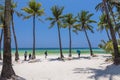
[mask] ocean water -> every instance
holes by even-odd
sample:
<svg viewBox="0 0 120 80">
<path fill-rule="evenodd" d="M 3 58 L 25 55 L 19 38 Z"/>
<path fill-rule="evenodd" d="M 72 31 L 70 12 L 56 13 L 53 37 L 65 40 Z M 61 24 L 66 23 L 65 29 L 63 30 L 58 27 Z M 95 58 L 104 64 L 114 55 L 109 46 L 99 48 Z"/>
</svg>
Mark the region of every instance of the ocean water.
<svg viewBox="0 0 120 80">
<path fill-rule="evenodd" d="M 60 53 L 59 48 L 36 48 L 36 55 L 40 55 L 44 54 L 44 53 L 47 49 L 48 54 L 56 54 Z M 90 52 L 89 48 L 72 48 L 72 53 L 74 54 L 78 53 L 75 51 L 80 50 L 81 52 L 81 54 L 89 54 Z M 26 50 L 28 54 L 31 53 L 32 53 L 32 48 L 19 48 L 19 54 L 22 55 L 25 53 Z M 107 53 L 103 50 L 99 48 L 94 48 L 92 49 L 94 54 L 104 54 Z M 68 54 L 69 52 L 69 48 L 63 48 L 63 50 L 62 50 L 64 54 Z M 15 49 L 13 47 L 12 52 L 13 55 L 15 53 Z"/>
</svg>

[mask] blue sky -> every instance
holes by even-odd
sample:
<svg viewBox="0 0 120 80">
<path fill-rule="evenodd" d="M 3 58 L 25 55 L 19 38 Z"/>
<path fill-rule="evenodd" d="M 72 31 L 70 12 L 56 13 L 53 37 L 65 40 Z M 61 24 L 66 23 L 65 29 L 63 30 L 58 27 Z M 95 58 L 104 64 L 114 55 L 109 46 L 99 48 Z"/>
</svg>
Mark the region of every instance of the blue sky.
<svg viewBox="0 0 120 80">
<path fill-rule="evenodd" d="M 42 8 L 46 9 L 45 10 L 45 16 L 41 17 L 41 19 L 45 22 L 41 23 L 40 21 L 36 20 L 36 47 L 39 48 L 47 48 L 47 47 L 51 48 L 55 47 L 59 47 L 58 38 L 57 30 L 57 26 L 55 26 L 51 29 L 48 28 L 50 24 L 50 22 L 45 20 L 46 17 L 52 16 L 52 14 L 50 10 L 50 8 L 54 5 L 64 6 L 65 8 L 63 14 L 72 13 L 75 15 L 77 15 L 78 12 L 81 12 L 81 10 L 86 10 L 91 12 L 89 13 L 94 13 L 94 16 L 91 18 L 97 21 L 99 21 L 99 18 L 100 12 L 96 12 L 95 10 L 95 6 L 100 2 L 103 0 L 36 0 L 42 3 Z M 15 27 L 18 43 L 18 47 L 21 48 L 25 47 L 26 48 L 32 48 L 32 44 L 33 40 L 32 35 L 32 18 L 28 20 L 22 20 L 24 19 L 17 17 L 15 14 L 14 16 L 14 21 Z M 102 39 L 107 40 L 107 37 L 105 32 L 104 31 L 101 33 L 96 30 L 97 26 L 97 24 L 91 24 L 95 27 L 94 28 L 95 33 L 93 35 L 92 33 L 88 31 L 88 33 L 91 43 L 92 43 L 92 47 L 97 47 L 100 42 Z M 79 34 L 77 35 L 74 33 L 72 33 L 72 47 L 88 47 L 88 43 L 86 39 L 85 34 L 83 32 L 79 32 Z M 64 47 L 68 47 L 69 45 L 68 29 L 61 29 L 62 46 Z M 29 0 L 14 0 L 18 2 L 18 8 L 16 10 L 20 12 L 25 13 L 21 11 L 21 7 L 22 8 L 26 6 L 27 6 Z M 15 47 L 13 37 L 12 38 L 12 47 Z"/>
</svg>

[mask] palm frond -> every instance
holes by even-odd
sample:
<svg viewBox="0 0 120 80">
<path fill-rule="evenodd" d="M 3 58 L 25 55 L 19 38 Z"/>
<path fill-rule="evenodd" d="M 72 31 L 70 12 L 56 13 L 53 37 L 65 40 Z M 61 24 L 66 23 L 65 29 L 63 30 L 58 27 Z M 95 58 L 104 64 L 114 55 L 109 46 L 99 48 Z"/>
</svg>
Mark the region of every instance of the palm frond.
<svg viewBox="0 0 120 80">
<path fill-rule="evenodd" d="M 89 25 L 87 25 L 87 29 L 93 33 L 94 33 L 93 28 L 93 26 Z"/>
<path fill-rule="evenodd" d="M 96 21 L 92 20 L 88 20 L 87 23 L 98 23 Z"/>
<path fill-rule="evenodd" d="M 12 8 L 16 8 L 17 6 L 17 2 L 15 3 L 16 2 L 12 2 L 12 5 L 11 3 Z"/>
<path fill-rule="evenodd" d="M 76 24 L 72 27 L 76 30 L 81 31 L 81 24 Z"/>
<path fill-rule="evenodd" d="M 98 4 L 97 5 L 95 8 L 96 11 L 101 10 L 103 13 L 104 7 L 103 2 L 102 2 Z"/>
<path fill-rule="evenodd" d="M 88 15 L 86 17 L 88 21 L 94 14 L 92 13 L 93 14 L 89 14 L 89 11 L 86 15 Z"/>
<path fill-rule="evenodd" d="M 63 11 L 64 7 L 59 7 L 55 5 L 55 7 L 54 5 L 51 9 L 53 15 L 56 19 L 57 20 L 60 18 Z"/>
<path fill-rule="evenodd" d="M 23 11 L 29 14 L 32 14 L 33 16 L 34 12 L 32 9 L 26 7 L 22 9 Z"/>
<path fill-rule="evenodd" d="M 71 31 L 75 32 L 74 33 L 78 35 L 78 31 L 75 29 Z"/>
<path fill-rule="evenodd" d="M 93 29 L 91 25 L 91 23 L 96 23 L 96 21 L 89 19 L 94 15 L 91 13 L 88 12 L 90 11 L 83 11 L 85 10 L 81 11 L 79 14 L 78 12 L 77 21 L 80 25 L 78 29 L 81 30 L 85 29 L 88 30 L 90 30 L 93 34 Z"/>
<path fill-rule="evenodd" d="M 25 20 L 30 18 L 34 15 L 30 15 L 26 16 L 23 16 L 23 20 Z"/>
<path fill-rule="evenodd" d="M 42 16 L 44 13 L 44 9 L 40 9 L 42 10 L 37 10 L 37 14 L 36 12 L 37 16 Z"/>
<path fill-rule="evenodd" d="M 65 23 L 66 27 L 69 26 L 67 27 L 72 26 L 73 27 L 76 21 L 76 20 L 71 13 L 64 15 L 64 16 L 62 20 L 64 25 Z"/>
<path fill-rule="evenodd" d="M 55 20 L 55 18 L 49 17 L 47 18 L 45 19 L 47 20 L 51 20 L 49 21 Z"/>
<path fill-rule="evenodd" d="M 34 9 L 35 9 L 36 2 L 34 1 L 36 0 L 30 0 L 29 4 L 28 2 L 29 8 Z"/>
<path fill-rule="evenodd" d="M 14 9 L 15 14 L 19 17 L 24 16 L 23 14 L 15 10 Z"/>
<path fill-rule="evenodd" d="M 50 29 L 55 25 L 56 21 L 52 21 L 50 24 L 49 30 Z"/>
<path fill-rule="evenodd" d="M 38 18 L 39 21 L 43 23 L 45 22 L 41 19 L 39 18 Z"/>
<path fill-rule="evenodd" d="M 69 25 L 67 24 L 63 24 L 62 27 L 65 28 Z"/>
</svg>

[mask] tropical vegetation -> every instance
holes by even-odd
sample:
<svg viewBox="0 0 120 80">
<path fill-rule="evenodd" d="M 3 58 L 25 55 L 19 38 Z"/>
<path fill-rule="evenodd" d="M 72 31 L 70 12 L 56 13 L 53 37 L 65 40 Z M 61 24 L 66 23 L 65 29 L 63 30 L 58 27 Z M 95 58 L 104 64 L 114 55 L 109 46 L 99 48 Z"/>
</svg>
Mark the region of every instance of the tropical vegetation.
<svg viewBox="0 0 120 80">
<path fill-rule="evenodd" d="M 45 20 L 50 20 L 51 21 L 50 28 L 54 26 L 56 22 L 58 31 L 59 42 L 60 54 L 60 58 L 63 58 L 64 57 L 62 51 L 62 46 L 61 35 L 60 30 L 62 26 L 61 22 L 62 22 L 63 15 L 62 15 L 64 8 L 65 7 L 60 7 L 55 5 L 55 7 L 54 5 L 51 9 L 53 17 L 49 17 Z"/>
<path fill-rule="evenodd" d="M 1 77 L 0 80 L 4 80 L 11 79 L 14 75 L 15 77 L 15 73 L 12 67 L 11 51 L 11 37 L 10 33 L 11 35 L 10 28 L 11 14 L 11 0 L 5 0 L 5 9 L 4 18 L 5 22 L 4 23 L 4 29 L 3 27 L 4 31 L 4 47 L 3 51 L 4 49 L 3 54 L 3 64 L 1 73 Z"/>
<path fill-rule="evenodd" d="M 85 35 L 87 39 L 90 51 L 91 56 L 94 56 L 93 53 L 91 44 L 87 33 L 87 30 L 91 31 L 93 34 L 94 30 L 93 32 L 93 25 L 92 27 L 91 23 L 95 23 L 97 22 L 93 20 L 90 18 L 94 15 L 92 14 L 87 11 L 80 11 L 82 12 L 78 13 L 77 19 L 78 18 L 77 20 L 78 24 L 79 25 L 75 26 L 76 30 L 80 31 L 84 31 Z"/>
<path fill-rule="evenodd" d="M 14 13 L 17 14 L 17 16 L 21 16 L 23 14 L 19 13 L 17 10 L 14 9 L 17 7 L 17 3 L 12 2 L 11 4 L 13 6 L 11 7 L 11 23 L 12 23 L 12 31 L 14 36 L 14 41 L 15 41 L 15 49 L 16 49 L 16 52 L 15 52 L 15 61 L 19 60 L 19 54 L 18 54 L 18 44 L 17 44 L 17 38 L 16 37 L 15 29 L 14 29 L 14 16 L 13 15 L 14 15 Z M 2 17 L 4 15 L 4 5 L 0 5 L 0 10 L 1 12 L 0 12 L 0 15 L 1 15 L 1 25 L 3 25 L 4 22 L 4 18 Z M 2 35 L 1 35 L 1 40 L 0 41 L 2 41 Z M 2 31 L 1 31 L 2 32 Z M 2 34 L 2 33 L 1 33 Z"/>
<path fill-rule="evenodd" d="M 120 62 L 120 58 L 119 60 L 120 56 L 119 53 L 117 39 L 116 41 L 115 31 L 113 27 L 111 22 L 110 17 L 108 10 L 108 6 L 106 0 L 103 0 L 104 8 L 105 13 L 107 17 L 107 22 L 110 28 L 110 32 L 112 40 L 114 52 L 114 57 L 115 55 L 114 60 L 114 64 L 119 64 Z"/>
<path fill-rule="evenodd" d="M 77 25 L 75 24 L 77 20 L 76 21 L 76 17 L 74 17 L 72 13 L 70 13 L 65 15 L 64 14 L 63 22 L 63 26 L 64 28 L 68 28 L 69 32 L 69 57 L 73 56 L 72 55 L 72 52 L 71 54 L 72 51 L 71 52 L 72 47 L 72 42 L 71 29 Z"/>
<path fill-rule="evenodd" d="M 30 3 L 29 1 L 28 7 L 24 7 L 22 10 L 28 14 L 25 16 L 24 15 L 24 19 L 28 19 L 32 17 L 33 19 L 33 50 L 32 59 L 35 59 L 36 58 L 35 53 L 35 47 L 36 41 L 35 32 L 36 28 L 35 24 L 36 22 L 36 18 L 38 18 L 40 20 L 38 17 L 42 16 L 44 13 L 44 9 L 40 8 L 42 7 L 41 3 L 38 3 L 34 0 L 30 0 Z"/>
</svg>

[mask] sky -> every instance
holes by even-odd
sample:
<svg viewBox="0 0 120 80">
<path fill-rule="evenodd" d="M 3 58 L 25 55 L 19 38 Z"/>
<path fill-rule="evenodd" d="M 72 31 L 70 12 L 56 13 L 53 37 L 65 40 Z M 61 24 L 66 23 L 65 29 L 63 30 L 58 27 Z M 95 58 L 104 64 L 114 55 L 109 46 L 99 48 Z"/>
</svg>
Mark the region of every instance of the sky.
<svg viewBox="0 0 120 80">
<path fill-rule="evenodd" d="M 41 22 L 36 19 L 36 48 L 54 48 L 59 47 L 59 44 L 57 28 L 56 24 L 53 28 L 49 29 L 50 23 L 50 21 L 46 21 L 45 19 L 50 16 L 52 16 L 52 14 L 50 8 L 55 5 L 61 6 L 65 6 L 64 7 L 63 15 L 69 13 L 71 13 L 75 16 L 80 12 L 83 10 L 89 11 L 89 12 L 94 14 L 95 15 L 91 18 L 94 20 L 99 21 L 99 17 L 101 13 L 100 11 L 96 13 L 95 6 L 103 0 L 35 0 L 42 4 L 42 7 L 45 11 L 45 15 L 44 15 L 41 17 L 40 18 L 44 21 L 42 22 Z M 14 21 L 16 34 L 18 43 L 18 47 L 21 48 L 32 48 L 33 42 L 32 30 L 33 26 L 32 22 L 32 18 L 31 18 L 27 20 L 23 20 L 21 16 L 21 18 L 14 15 Z M 105 32 L 106 31 L 101 32 L 97 31 L 97 24 L 92 24 L 94 27 L 94 34 L 88 31 L 88 35 L 92 45 L 92 47 L 98 47 L 98 45 L 101 41 L 102 39 L 107 40 L 108 40 L 107 36 Z M 84 32 L 79 32 L 78 35 L 72 32 L 72 47 L 76 48 L 77 47 L 88 47 L 88 43 L 85 35 Z M 67 28 L 65 29 L 61 29 L 62 47 L 66 48 L 69 47 L 69 41 L 68 30 Z M 27 6 L 29 0 L 15 0 L 18 4 L 18 8 L 17 6 L 16 10 L 24 14 L 27 14 L 20 10 L 22 9 L 22 8 Z M 15 46 L 13 37 L 13 33 L 12 36 L 12 44 L 11 44 L 14 49 Z"/>
</svg>

